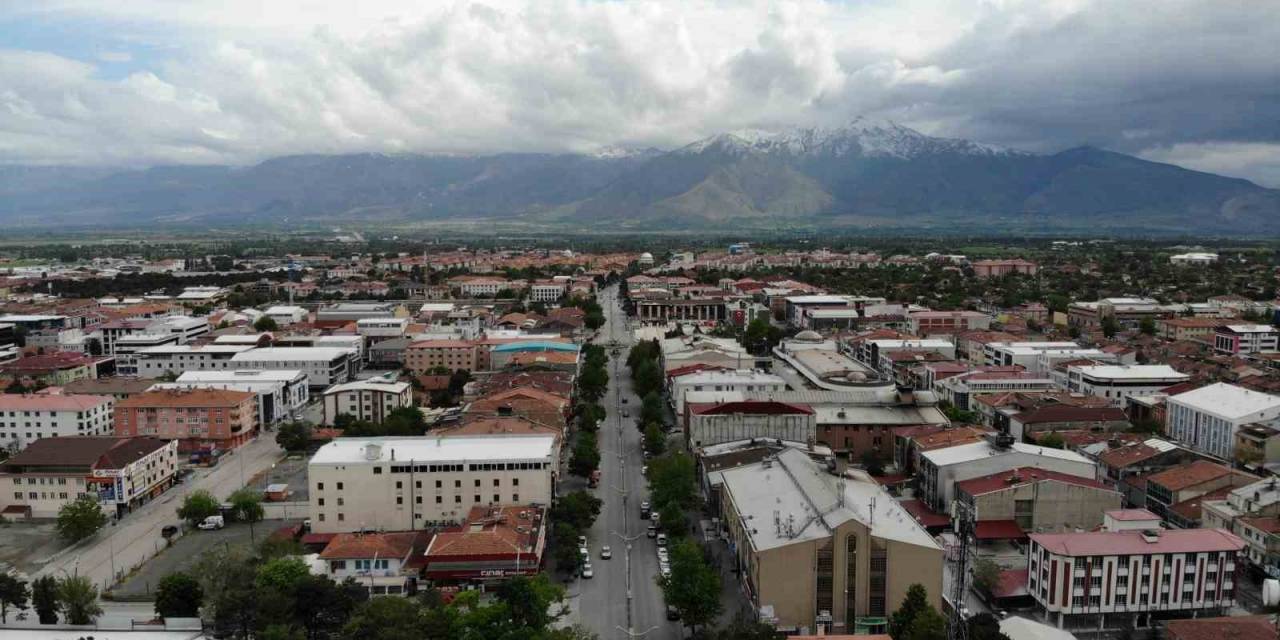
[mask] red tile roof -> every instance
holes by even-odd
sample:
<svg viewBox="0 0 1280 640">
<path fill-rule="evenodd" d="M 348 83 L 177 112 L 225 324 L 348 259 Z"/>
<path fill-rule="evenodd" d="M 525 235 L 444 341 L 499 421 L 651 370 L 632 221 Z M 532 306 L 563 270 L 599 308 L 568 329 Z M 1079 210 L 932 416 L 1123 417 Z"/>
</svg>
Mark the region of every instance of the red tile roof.
<svg viewBox="0 0 1280 640">
<path fill-rule="evenodd" d="M 956 488 L 971 496 L 978 496 L 1006 489 L 1037 483 L 1043 481 L 1056 481 L 1078 486 L 1109 490 L 1105 484 L 1093 479 L 1079 477 L 1051 470 L 1034 467 L 1022 467 L 1013 470 L 996 473 L 955 483 Z"/>
<path fill-rule="evenodd" d="M 923 527 L 935 527 L 946 526 L 950 524 L 950 518 L 945 515 L 939 514 L 933 511 L 923 502 L 919 500 L 906 500 L 900 502 L 901 506 L 917 520 Z"/>
<path fill-rule="evenodd" d="M 342 533 L 333 537 L 319 556 L 323 559 L 338 559 L 407 558 L 416 546 L 420 546 L 429 533 L 417 531 L 410 532 L 376 533 Z"/>
<path fill-rule="evenodd" d="M 1245 546 L 1245 542 L 1229 532 L 1219 529 L 1177 529 L 1173 530 L 1159 530 L 1156 542 L 1146 542 L 1141 531 L 1031 534 L 1030 538 L 1053 554 L 1068 556 L 1117 555 L 1143 555 L 1159 553 L 1209 552 L 1216 551 L 1238 551 Z"/>
<path fill-rule="evenodd" d="M 974 535 L 979 540 L 1021 540 L 1027 537 L 1026 532 L 1013 520 L 988 520 L 976 522 Z"/>
<path fill-rule="evenodd" d="M 1167 624 L 1165 637 L 1170 640 L 1274 640 L 1276 636 L 1276 629 L 1270 616 L 1264 615 L 1171 620 Z"/>
<path fill-rule="evenodd" d="M 428 564 L 434 559 L 442 560 L 450 556 L 508 555 L 536 553 L 535 547 L 538 543 L 539 527 L 546 524 L 544 509 L 533 506 L 513 506 L 499 507 L 496 514 L 489 507 L 479 506 L 471 509 L 464 524 L 447 531 L 437 534 L 425 551 Z"/>
<path fill-rule="evenodd" d="M 1127 416 L 1122 409 L 1114 407 L 1082 407 L 1053 404 L 1015 415 L 1014 419 L 1023 424 L 1053 423 L 1062 422 L 1101 422 L 1128 421 Z"/>
<path fill-rule="evenodd" d="M 1177 491 L 1219 478 L 1234 473 L 1231 469 L 1219 464 L 1203 460 L 1197 460 L 1191 463 L 1167 469 L 1147 476 L 1148 482 L 1154 482 L 1171 491 Z"/>
<path fill-rule="evenodd" d="M 724 415 L 739 414 L 772 415 L 797 414 L 810 415 L 814 414 L 813 409 L 806 405 L 771 401 L 736 401 L 720 403 L 690 403 L 689 408 L 691 413 L 697 415 Z"/>
<path fill-rule="evenodd" d="M 1188 522 L 1199 522 L 1202 518 L 1202 504 L 1204 500 L 1219 500 L 1223 499 L 1231 492 L 1232 488 L 1228 486 L 1220 488 L 1202 495 L 1174 504 L 1169 507 L 1169 511 L 1175 513 Z"/>
</svg>

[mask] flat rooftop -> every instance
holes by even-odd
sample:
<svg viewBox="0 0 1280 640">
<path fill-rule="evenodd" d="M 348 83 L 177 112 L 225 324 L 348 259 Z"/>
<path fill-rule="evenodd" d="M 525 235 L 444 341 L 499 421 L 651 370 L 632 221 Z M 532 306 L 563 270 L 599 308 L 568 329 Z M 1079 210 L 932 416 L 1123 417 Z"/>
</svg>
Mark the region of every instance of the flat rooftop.
<svg viewBox="0 0 1280 640">
<path fill-rule="evenodd" d="M 543 461 L 551 457 L 556 439 L 555 435 L 507 435 L 503 436 L 481 436 L 357 438 L 338 438 L 321 447 L 311 459 L 309 464 L 335 464 L 385 462 L 397 461 L 410 462 L 520 460 L 534 460 Z M 371 460 L 370 454 L 377 454 Z"/>
<path fill-rule="evenodd" d="M 1168 402 L 1185 406 L 1226 419 L 1238 419 L 1269 410 L 1278 410 L 1277 414 L 1269 417 L 1280 415 L 1280 398 L 1266 393 L 1251 390 L 1225 383 L 1217 383 L 1168 397 Z"/>
</svg>

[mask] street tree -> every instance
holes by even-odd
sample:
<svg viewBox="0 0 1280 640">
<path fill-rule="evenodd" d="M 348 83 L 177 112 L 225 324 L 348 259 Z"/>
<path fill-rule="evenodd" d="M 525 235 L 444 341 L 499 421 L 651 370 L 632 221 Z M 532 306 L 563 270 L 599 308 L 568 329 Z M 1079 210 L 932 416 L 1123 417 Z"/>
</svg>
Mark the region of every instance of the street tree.
<svg viewBox="0 0 1280 640">
<path fill-rule="evenodd" d="M 260 589 L 266 588 L 273 589 L 281 593 L 292 593 L 296 585 L 310 574 L 307 566 L 301 558 L 289 556 L 269 560 L 258 568 L 255 579 L 255 585 Z"/>
<path fill-rule="evenodd" d="M 220 512 L 220 503 L 208 490 L 196 490 L 187 495 L 184 499 L 182 504 L 177 511 L 177 515 L 186 520 L 194 527 L 209 516 L 216 515 Z"/>
<path fill-rule="evenodd" d="M 422 627 L 423 623 L 419 602 L 408 598 L 389 597 L 391 598 L 373 598 L 359 606 L 344 627 L 340 637 L 346 640 L 418 640 L 424 637 Z"/>
<path fill-rule="evenodd" d="M 58 580 L 58 600 L 61 610 L 65 614 L 67 623 L 74 625 L 91 625 L 104 612 L 98 602 L 98 589 L 86 576 L 71 575 Z"/>
<path fill-rule="evenodd" d="M 58 597 L 58 582 L 53 576 L 44 576 L 34 580 L 31 586 L 31 596 L 32 606 L 36 612 L 39 623 L 43 625 L 58 623 L 58 615 L 61 610 L 61 604 Z"/>
<path fill-rule="evenodd" d="M 601 511 L 603 500 L 583 490 L 579 490 L 567 494 L 559 499 L 551 511 L 551 521 L 558 523 L 567 523 L 579 530 L 589 529 Z"/>
<path fill-rule="evenodd" d="M 73 543 L 84 539 L 92 535 L 102 528 L 108 522 L 108 517 L 102 510 L 97 500 L 92 496 L 85 494 L 64 505 L 59 509 L 56 526 L 60 536 L 66 540 Z"/>
<path fill-rule="evenodd" d="M 946 619 L 936 610 L 932 606 L 928 606 L 914 618 L 904 640 L 946 640 Z"/>
<path fill-rule="evenodd" d="M 312 430 L 308 423 L 299 421 L 291 421 L 281 425 L 277 431 L 275 440 L 280 447 L 290 452 L 301 452 L 308 449 Z"/>
<path fill-rule="evenodd" d="M 657 424 L 649 423 L 644 430 L 644 438 L 643 442 L 644 448 L 651 456 L 661 456 L 666 451 L 666 436 Z"/>
<path fill-rule="evenodd" d="M 681 539 L 671 546 L 670 560 L 671 576 L 659 578 L 666 602 L 680 613 L 682 624 L 691 628 L 694 632 L 715 620 L 722 610 L 720 577 L 707 563 L 698 545 L 691 540 Z"/>
<path fill-rule="evenodd" d="M 10 573 L 7 572 L 0 574 L 0 623 L 7 623 L 7 613 L 11 606 L 19 610 L 25 608 L 31 593 L 27 582 Z"/>
<path fill-rule="evenodd" d="M 980 591 L 989 597 L 994 594 L 999 585 L 1001 569 L 995 562 L 988 558 L 981 557 L 975 560 L 973 570 L 973 586 Z"/>
<path fill-rule="evenodd" d="M 595 434 L 591 432 L 580 432 L 575 442 L 569 464 L 569 473 L 582 477 L 587 477 L 600 466 L 600 454 Z"/>
<path fill-rule="evenodd" d="M 294 606 L 293 614 L 295 622 L 305 631 L 305 637 L 309 640 L 328 637 L 341 629 L 357 606 L 368 599 L 368 591 L 352 578 L 348 578 L 341 583 L 336 582 L 328 576 L 309 574 L 296 582 L 291 593 Z"/>
<path fill-rule="evenodd" d="M 166 618 L 172 617 L 183 618 L 197 617 L 204 597 L 203 589 L 198 581 L 188 573 L 178 572 L 163 577 L 158 584 L 155 597 L 155 611 L 158 616 Z"/>
<path fill-rule="evenodd" d="M 907 640 L 909 631 L 913 622 L 920 613 L 926 609 L 930 608 L 927 592 L 921 584 L 911 584 L 901 605 L 890 617 L 888 623 L 889 635 L 895 640 Z"/>
</svg>

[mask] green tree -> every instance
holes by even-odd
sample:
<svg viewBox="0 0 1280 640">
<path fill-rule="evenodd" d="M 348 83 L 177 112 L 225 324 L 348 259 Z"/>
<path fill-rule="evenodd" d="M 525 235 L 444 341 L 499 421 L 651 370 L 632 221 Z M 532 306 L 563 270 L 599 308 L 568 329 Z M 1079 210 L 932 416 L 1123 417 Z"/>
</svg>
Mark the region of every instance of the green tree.
<svg viewBox="0 0 1280 640">
<path fill-rule="evenodd" d="M 999 585 L 1001 571 L 999 566 L 993 561 L 988 558 L 981 557 L 975 560 L 973 568 L 973 586 L 989 597 L 994 594 Z"/>
<path fill-rule="evenodd" d="M 681 539 L 671 546 L 670 561 L 671 571 L 670 576 L 659 578 L 666 602 L 678 611 L 683 625 L 690 627 L 694 632 L 715 620 L 722 610 L 720 576 L 707 563 L 698 545 L 691 540 Z"/>
<path fill-rule="evenodd" d="M 297 557 L 287 556 L 269 560 L 258 568 L 254 583 L 259 589 L 273 589 L 281 593 L 292 593 L 296 585 L 310 575 L 308 567 L 302 559 Z"/>
<path fill-rule="evenodd" d="M 244 487 L 232 493 L 228 498 L 231 508 L 231 514 L 234 520 L 250 524 L 251 541 L 256 543 L 256 535 L 254 531 L 254 524 L 261 521 L 264 516 L 264 509 L 261 503 L 261 494 L 257 491 L 248 487 Z"/>
<path fill-rule="evenodd" d="M 254 322 L 253 327 L 256 331 L 263 332 L 274 332 L 279 330 L 278 323 L 273 318 L 263 315 Z"/>
<path fill-rule="evenodd" d="M 310 444 L 312 430 L 310 425 L 305 422 L 297 421 L 291 421 L 281 425 L 277 431 L 275 439 L 279 446 L 289 452 L 299 452 L 306 451 Z"/>
<path fill-rule="evenodd" d="M 660 456 L 666 451 L 666 436 L 659 426 L 653 423 L 649 423 L 644 430 L 644 437 L 643 441 L 644 449 L 652 456 Z"/>
<path fill-rule="evenodd" d="M 590 528 L 601 511 L 603 501 L 595 496 L 585 491 L 579 490 L 562 496 L 552 508 L 550 514 L 552 522 L 569 524 L 578 530 L 586 530 Z"/>
<path fill-rule="evenodd" d="M 739 616 L 726 626 L 717 630 L 713 634 L 709 634 L 709 640 L 785 640 L 787 636 L 772 625 L 754 620 L 748 617 Z"/>
<path fill-rule="evenodd" d="M 71 502 L 64 504 L 59 510 L 57 520 L 57 529 L 61 537 L 73 543 L 84 539 L 94 534 L 106 524 L 109 518 L 102 510 L 97 499 L 90 495 L 81 495 Z"/>
<path fill-rule="evenodd" d="M 216 515 L 220 512 L 220 503 L 208 490 L 196 490 L 187 495 L 177 511 L 177 515 L 186 520 L 194 527 L 209 516 Z"/>
<path fill-rule="evenodd" d="M 418 602 L 409 598 L 371 598 L 357 609 L 343 628 L 341 637 L 347 640 L 418 640 L 425 637 L 422 628 L 423 622 Z"/>
<path fill-rule="evenodd" d="M 669 535 L 675 537 L 685 536 L 689 530 L 688 523 L 684 511 L 678 504 L 672 503 L 667 503 L 660 508 L 660 514 L 659 519 L 663 531 Z"/>
<path fill-rule="evenodd" d="M 665 416 L 665 407 L 661 396 L 658 391 L 651 391 L 643 396 L 639 420 L 640 424 L 663 424 Z"/>
<path fill-rule="evenodd" d="M 556 566 L 561 572 L 570 573 L 575 572 L 581 559 L 578 551 L 577 540 L 581 530 L 567 522 L 556 522 L 552 530 L 554 557 Z"/>
<path fill-rule="evenodd" d="M 1008 636 L 1000 631 L 999 623 L 999 619 L 990 613 L 986 612 L 982 612 L 970 617 L 966 622 L 968 628 L 970 640 L 1011 640 Z"/>
<path fill-rule="evenodd" d="M 901 605 L 890 617 L 888 623 L 889 635 L 895 640 L 907 640 L 909 631 L 913 622 L 922 611 L 931 608 L 928 602 L 928 593 L 921 584 L 912 584 L 908 589 L 907 593 Z"/>
<path fill-rule="evenodd" d="M 946 640 L 946 620 L 938 611 L 931 607 L 927 607 L 914 618 L 906 635 L 906 640 Z"/>
<path fill-rule="evenodd" d="M 294 605 L 293 615 L 296 623 L 305 631 L 305 637 L 309 640 L 326 637 L 342 628 L 357 606 L 368 599 L 368 592 L 352 578 L 347 578 L 343 583 L 337 583 L 328 576 L 307 574 L 296 582 L 291 593 Z"/>
<path fill-rule="evenodd" d="M 203 589 L 198 581 L 188 573 L 178 572 L 163 577 L 158 584 L 155 597 L 155 611 L 158 616 L 167 618 L 171 617 L 186 618 L 197 617 L 204 597 Z"/>
<path fill-rule="evenodd" d="M 504 604 L 511 621 L 516 626 L 535 633 L 548 629 L 559 617 L 552 609 L 552 605 L 564 598 L 564 590 L 553 583 L 542 574 L 532 577 L 516 576 L 509 579 L 498 589 L 497 599 Z"/>
<path fill-rule="evenodd" d="M 1050 433 L 1039 438 L 1037 442 L 1040 446 L 1055 449 L 1065 449 L 1066 445 L 1064 438 L 1056 432 L 1050 432 Z"/>
<path fill-rule="evenodd" d="M 695 464 L 691 456 L 681 452 L 673 452 L 651 461 L 649 465 L 649 480 L 652 504 L 658 509 L 668 504 L 675 504 L 682 508 L 689 508 L 695 505 L 697 498 L 697 484 Z"/>
<path fill-rule="evenodd" d="M 583 368 L 578 378 L 578 386 L 581 396 L 586 400 L 590 402 L 596 402 L 603 396 L 608 384 L 608 376 L 606 371 L 601 367 L 588 366 Z"/>
<path fill-rule="evenodd" d="M 204 617 L 212 621 L 214 629 L 222 633 L 235 634 L 239 637 L 249 637 L 257 624 L 258 614 L 258 598 L 255 583 L 257 567 L 253 558 L 242 548 L 218 547 L 200 556 L 190 573 L 198 577 L 204 592 Z"/>
<path fill-rule="evenodd" d="M 1119 325 L 1113 316 L 1105 316 L 1101 323 L 1101 328 L 1105 337 L 1110 338 L 1114 337 L 1119 332 Z"/>
<path fill-rule="evenodd" d="M 569 470 L 571 474 L 586 478 L 599 467 L 600 455 L 595 434 L 591 432 L 580 432 L 576 439 L 569 463 Z"/>
<path fill-rule="evenodd" d="M 7 614 L 10 607 L 21 609 L 25 608 L 31 593 L 27 582 L 9 573 L 0 573 L 0 623 L 7 623 Z"/>
<path fill-rule="evenodd" d="M 61 606 L 58 596 L 58 584 L 56 578 L 49 576 L 44 576 L 34 580 L 32 584 L 32 593 L 31 597 L 32 605 L 36 612 L 40 625 L 57 624 Z"/>
<path fill-rule="evenodd" d="M 1140 321 L 1139 328 L 1142 333 L 1149 336 L 1155 335 L 1156 331 L 1156 326 L 1154 321 L 1150 318 L 1144 318 Z"/>
<path fill-rule="evenodd" d="M 74 625 L 91 625 L 103 612 L 98 603 L 98 590 L 88 578 L 83 576 L 66 576 L 58 581 L 58 600 L 61 610 L 65 614 L 67 623 Z"/>
</svg>

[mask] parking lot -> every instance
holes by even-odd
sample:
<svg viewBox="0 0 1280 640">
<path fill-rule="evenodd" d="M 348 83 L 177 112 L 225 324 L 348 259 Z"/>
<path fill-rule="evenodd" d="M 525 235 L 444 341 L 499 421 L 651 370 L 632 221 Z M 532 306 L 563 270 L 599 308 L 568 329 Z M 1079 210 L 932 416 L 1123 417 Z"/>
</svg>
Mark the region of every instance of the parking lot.
<svg viewBox="0 0 1280 640">
<path fill-rule="evenodd" d="M 187 570 L 197 562 L 202 554 L 221 545 L 240 547 L 252 545 L 250 526 L 245 524 L 230 524 L 221 530 L 205 531 L 191 529 L 174 539 L 171 546 L 149 561 L 110 590 L 113 597 L 124 599 L 142 598 L 151 595 L 160 580 L 171 573 Z M 293 523 L 280 520 L 265 520 L 253 526 L 253 538 L 260 542 L 276 530 Z"/>
<path fill-rule="evenodd" d="M 294 455 L 282 460 L 263 472 L 248 480 L 247 485 L 259 491 L 264 491 L 270 484 L 288 484 L 290 494 L 288 501 L 305 502 L 308 498 L 307 469 L 307 455 Z"/>
<path fill-rule="evenodd" d="M 69 546 L 57 534 L 55 522 L 51 520 L 33 521 L 12 521 L 0 526 L 0 570 L 13 569 L 24 574 L 29 574 L 40 568 L 52 557 Z"/>
</svg>

